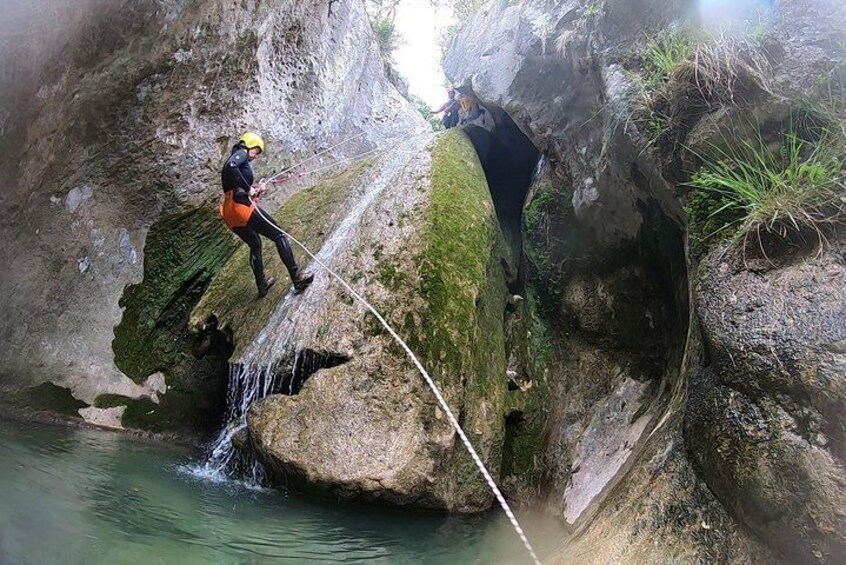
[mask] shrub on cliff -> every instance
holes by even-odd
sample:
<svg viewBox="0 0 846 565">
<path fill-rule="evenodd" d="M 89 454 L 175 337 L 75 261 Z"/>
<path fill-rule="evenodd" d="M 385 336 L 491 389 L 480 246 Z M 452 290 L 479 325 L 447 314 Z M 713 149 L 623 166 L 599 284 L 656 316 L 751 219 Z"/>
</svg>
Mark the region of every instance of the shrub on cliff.
<svg viewBox="0 0 846 565">
<path fill-rule="evenodd" d="M 825 241 L 829 228 L 846 219 L 846 182 L 843 150 L 846 145 L 842 122 L 823 126 L 793 122 L 781 135 L 775 148 L 767 144 L 759 132 L 757 138 L 736 143 L 728 149 L 713 148 L 713 156 L 704 158 L 704 163 L 687 184 L 695 190 L 688 202 L 687 210 L 690 222 L 690 231 L 694 244 L 703 247 L 713 238 L 732 237 L 736 240 L 747 240 L 753 234 L 761 247 L 761 234 L 773 235 L 782 240 Z"/>
<path fill-rule="evenodd" d="M 686 26 L 679 26 L 649 39 L 642 51 L 633 58 L 640 75 L 635 98 L 636 114 L 650 143 L 662 145 L 671 138 L 680 137 L 697 117 L 723 106 L 738 104 L 754 93 L 767 90 L 769 64 L 759 36 L 751 32 L 709 33 Z"/>
</svg>

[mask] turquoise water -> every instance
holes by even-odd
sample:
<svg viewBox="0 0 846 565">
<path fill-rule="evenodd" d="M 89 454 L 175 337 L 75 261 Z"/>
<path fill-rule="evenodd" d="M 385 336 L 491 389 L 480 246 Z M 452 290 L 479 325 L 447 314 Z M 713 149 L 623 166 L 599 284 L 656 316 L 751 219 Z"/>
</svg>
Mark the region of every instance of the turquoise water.
<svg viewBox="0 0 846 565">
<path fill-rule="evenodd" d="M 135 564 L 390 563 L 414 564 L 527 563 L 521 544 L 504 517 L 496 513 L 467 517 L 452 517 L 322 500 L 235 485 L 204 482 L 180 470 L 197 456 L 189 450 L 161 443 L 135 440 L 112 432 L 0 421 L 0 564 Z M 521 516 L 528 535 L 544 557 L 564 537 L 553 521 Z"/>
</svg>

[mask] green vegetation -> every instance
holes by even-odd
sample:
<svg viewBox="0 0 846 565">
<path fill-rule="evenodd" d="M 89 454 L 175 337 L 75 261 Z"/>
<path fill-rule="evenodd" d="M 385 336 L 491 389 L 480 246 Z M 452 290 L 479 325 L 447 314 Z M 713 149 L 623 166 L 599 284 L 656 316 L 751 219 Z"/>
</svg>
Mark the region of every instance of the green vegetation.
<svg viewBox="0 0 846 565">
<path fill-rule="evenodd" d="M 464 22 L 475 14 L 487 0 L 453 0 L 453 12 L 456 19 L 459 23 Z"/>
<path fill-rule="evenodd" d="M 396 30 L 393 20 L 383 16 L 377 16 L 371 22 L 371 26 L 376 36 L 377 42 L 383 57 L 390 59 L 397 48 L 400 44 L 400 38 Z"/>
<path fill-rule="evenodd" d="M 594 0 L 584 8 L 583 15 L 588 17 L 592 17 L 598 14 L 601 10 L 603 4 L 603 0 Z"/>
<path fill-rule="evenodd" d="M 783 133 L 777 150 L 771 150 L 760 134 L 753 141 L 743 141 L 726 150 L 714 148 L 714 156 L 704 159 L 704 163 L 687 184 L 697 190 L 690 199 L 687 208 L 691 226 L 690 231 L 693 242 L 701 247 L 713 238 L 734 237 L 740 238 L 765 232 L 787 239 L 813 234 L 820 242 L 825 239 L 825 225 L 844 220 L 844 140 L 842 124 L 836 128 L 811 128 L 812 139 L 802 138 L 795 122 Z"/>
<path fill-rule="evenodd" d="M 540 311 L 540 303 L 534 288 L 528 287 L 526 301 L 520 306 L 519 314 L 521 327 L 519 332 L 526 339 L 516 345 L 520 350 L 520 356 L 525 360 L 527 375 L 530 380 L 530 388 L 509 392 L 507 399 L 507 414 L 520 413 L 519 422 L 512 421 L 508 434 L 508 444 L 504 454 L 502 472 L 503 476 L 511 474 L 520 475 L 528 485 L 536 481 L 539 468 L 537 458 L 542 451 L 543 431 L 547 421 L 549 406 L 549 383 L 548 374 L 553 358 L 553 348 L 552 333 L 548 322 Z"/>
<path fill-rule="evenodd" d="M 146 238 L 144 268 L 144 278 L 140 284 L 128 286 L 120 302 L 124 311 L 112 344 L 117 368 L 136 382 L 141 383 L 152 373 L 163 372 L 169 389 L 150 414 L 144 429 L 170 431 L 184 429 L 202 429 L 213 426 L 225 394 L 228 350 L 224 340 L 212 347 L 206 347 L 203 356 L 195 355 L 196 338 L 188 330 L 189 314 L 207 288 L 210 282 L 234 251 L 236 243 L 217 214 L 216 207 L 208 205 L 185 213 L 166 217 L 152 226 Z M 124 418 L 124 425 L 133 426 Z"/>
<path fill-rule="evenodd" d="M 218 216 L 215 206 L 206 206 L 186 213 L 167 217 L 153 225 L 147 236 L 145 248 L 144 277 L 140 284 L 128 286 L 120 302 L 124 310 L 121 321 L 115 329 L 115 338 L 112 344 L 118 368 L 136 382 L 141 383 L 152 373 L 170 370 L 190 348 L 190 337 L 187 330 L 188 315 L 211 281 L 236 248 L 236 242 Z"/>
<path fill-rule="evenodd" d="M 474 349 L 473 335 L 465 330 L 479 326 L 477 306 L 483 304 L 482 295 L 487 289 L 489 258 L 494 254 L 493 247 L 499 240 L 500 234 L 487 184 L 475 151 L 464 135 L 458 132 L 449 132 L 439 139 L 432 151 L 432 198 L 422 228 L 426 248 L 419 256 L 421 272 L 421 293 L 427 305 L 422 328 L 417 330 L 419 346 L 428 352 L 424 357 L 442 366 L 444 375 L 460 375 L 465 364 L 464 355 Z"/>
<path fill-rule="evenodd" d="M 642 52 L 635 57 L 639 80 L 635 83 L 634 92 L 637 119 L 651 145 L 672 133 L 683 133 L 693 117 L 721 106 L 736 104 L 743 98 L 757 91 L 767 91 L 766 85 L 769 63 L 759 41 L 747 30 L 731 34 L 709 34 L 683 25 L 665 31 L 648 39 Z"/>
<path fill-rule="evenodd" d="M 418 111 L 429 123 L 434 131 L 440 131 L 444 129 L 440 116 L 433 114 L 428 104 L 419 97 L 412 95 L 410 101 Z"/>
<path fill-rule="evenodd" d="M 524 253 L 533 272 L 533 278 L 545 301 L 551 304 L 557 304 L 561 286 L 561 280 L 565 275 L 565 259 L 575 260 L 585 250 L 587 243 L 578 231 L 571 204 L 572 194 L 570 187 L 551 174 L 546 174 L 538 180 L 523 215 Z"/>
<path fill-rule="evenodd" d="M 423 300 L 424 307 L 402 321 L 401 333 L 409 337 L 409 343 L 442 388 L 452 407 L 470 430 L 485 431 L 490 443 L 476 446 L 488 461 L 498 461 L 506 387 L 503 318 L 506 291 L 503 271 L 499 262 L 504 244 L 485 176 L 474 148 L 462 132 L 451 130 L 437 140 L 432 150 L 431 197 L 420 221 L 424 245 L 414 263 L 419 265 L 420 281 L 419 295 Z M 455 487 L 475 498 L 486 500 L 489 494 L 472 461 L 462 449 L 453 452 L 451 466 Z"/>
<path fill-rule="evenodd" d="M 650 38 L 647 42 L 645 51 L 643 55 L 643 76 L 648 86 L 656 90 L 666 84 L 680 66 L 687 61 L 693 50 L 694 40 L 691 31 L 685 28 L 674 28 L 662 36 Z"/>
</svg>

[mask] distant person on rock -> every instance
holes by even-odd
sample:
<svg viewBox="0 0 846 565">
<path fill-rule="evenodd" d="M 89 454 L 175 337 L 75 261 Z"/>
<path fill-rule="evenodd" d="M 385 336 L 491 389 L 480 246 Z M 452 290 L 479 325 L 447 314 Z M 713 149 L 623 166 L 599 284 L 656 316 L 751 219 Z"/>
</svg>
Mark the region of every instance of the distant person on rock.
<svg viewBox="0 0 846 565">
<path fill-rule="evenodd" d="M 251 162 L 263 153 L 265 146 L 263 140 L 255 133 L 249 132 L 244 134 L 233 148 L 223 168 L 221 175 L 225 199 L 220 209 L 220 213 L 226 225 L 250 247 L 250 263 L 258 289 L 259 298 L 266 296 L 271 286 L 276 282 L 275 278 L 265 276 L 263 267 L 261 235 L 275 242 L 280 258 L 288 270 L 296 294 L 303 292 L 313 280 L 314 275 L 302 273 L 297 264 L 287 238 L 272 216 L 265 210 L 257 205 L 257 198 L 267 189 L 263 183 L 253 188 L 254 174 Z"/>
<path fill-rule="evenodd" d="M 469 94 L 459 93 L 457 100 L 459 106 L 458 115 L 459 121 L 462 126 L 474 121 L 484 114 L 484 112 L 475 96 Z"/>
<path fill-rule="evenodd" d="M 442 123 L 445 129 L 449 129 L 456 126 L 459 120 L 458 111 L 459 106 L 457 101 L 455 98 L 456 92 L 454 88 L 448 88 L 448 100 L 439 108 L 435 110 L 431 110 L 432 114 L 436 114 L 444 112 Z"/>
</svg>

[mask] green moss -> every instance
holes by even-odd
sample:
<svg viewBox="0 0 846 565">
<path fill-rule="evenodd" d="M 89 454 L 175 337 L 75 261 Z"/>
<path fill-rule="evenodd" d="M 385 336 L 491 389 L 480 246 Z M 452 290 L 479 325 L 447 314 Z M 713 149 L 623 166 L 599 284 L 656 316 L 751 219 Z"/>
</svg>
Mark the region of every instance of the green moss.
<svg viewBox="0 0 846 565">
<path fill-rule="evenodd" d="M 115 355 L 115 363 L 122 372 L 138 383 L 156 371 L 167 371 L 174 366 L 189 347 L 187 325 L 188 315 L 214 276 L 235 249 L 235 242 L 213 208 L 207 207 L 164 219 L 153 226 L 148 233 L 145 249 L 144 278 L 140 284 L 128 286 L 120 302 L 124 310 L 121 321 L 115 329 L 115 337 L 112 344 Z"/>
<path fill-rule="evenodd" d="M 461 132 L 451 131 L 439 138 L 432 150 L 431 198 L 420 219 L 424 246 L 416 261 L 421 273 L 419 293 L 425 304 L 423 310 L 405 318 L 401 330 L 443 390 L 449 402 L 469 430 L 478 430 L 491 440 L 489 444 L 477 446 L 489 461 L 498 461 L 502 427 L 502 408 L 505 394 L 503 317 L 506 288 L 500 258 L 505 251 L 502 236 L 482 168 L 472 144 Z M 488 494 L 472 461 L 463 450 L 456 450 L 451 465 L 455 488 L 462 492 L 461 496 L 483 501 Z"/>
<path fill-rule="evenodd" d="M 43 410 L 78 418 L 80 417 L 78 410 L 89 406 L 88 404 L 73 397 L 69 389 L 47 382 L 42 384 L 24 389 L 16 394 L 13 403 L 35 410 Z"/>
<path fill-rule="evenodd" d="M 188 329 L 189 314 L 215 276 L 234 251 L 236 242 L 218 216 L 215 207 L 207 206 L 182 214 L 167 217 L 153 225 L 148 234 L 145 249 L 144 277 L 141 283 L 127 288 L 120 303 L 125 310 L 112 344 L 117 367 L 136 382 L 142 382 L 152 373 L 163 372 L 169 389 L 163 396 L 152 418 L 136 422 L 144 428 L 156 431 L 202 430 L 211 429 L 224 401 L 229 350 L 222 336 L 205 338 L 218 341 L 213 346 L 204 348 L 208 354 L 199 357 L 194 354 L 198 340 Z M 124 426 L 134 419 L 124 415 Z"/>
<path fill-rule="evenodd" d="M 378 280 L 385 288 L 392 291 L 398 291 L 407 285 L 409 279 L 408 275 L 393 265 L 388 263 L 383 262 L 379 264 Z"/>
<path fill-rule="evenodd" d="M 532 192 L 532 196 L 523 215 L 523 250 L 531 271 L 531 279 L 535 281 L 539 292 L 545 303 L 554 305 L 560 303 L 560 290 L 568 268 L 588 252 L 590 243 L 583 233 L 579 231 L 572 207 L 572 189 L 550 172 L 538 180 Z"/>
<path fill-rule="evenodd" d="M 153 402 L 150 398 L 144 397 L 135 399 L 115 394 L 102 394 L 95 399 L 95 406 L 99 408 L 107 408 L 119 406 L 126 406 L 121 422 L 124 427 L 142 429 L 157 432 L 169 431 L 183 427 L 185 422 L 183 418 L 179 418 L 178 412 L 160 404 Z"/>
<path fill-rule="evenodd" d="M 191 315 L 191 327 L 200 328 L 214 315 L 223 326 L 230 328 L 234 339 L 236 356 L 250 343 L 264 326 L 278 303 L 290 289 L 290 280 L 272 243 L 265 239 L 263 249 L 265 270 L 269 276 L 276 276 L 278 281 L 265 299 L 257 299 L 257 291 L 254 278 L 249 264 L 249 251 L 246 245 L 241 245 L 229 261 L 212 282 Z M 321 181 L 312 187 L 296 194 L 289 199 L 274 216 L 282 227 L 311 250 L 318 250 L 334 228 L 343 217 L 345 210 L 342 204 L 350 197 L 350 190 L 373 165 L 374 160 L 367 160 L 353 165 L 337 176 Z M 291 242 L 299 265 L 307 265 L 307 258 L 299 246 Z"/>
<path fill-rule="evenodd" d="M 525 362 L 525 366 L 532 386 L 526 390 L 508 391 L 506 406 L 506 414 L 520 413 L 519 421 L 512 421 L 506 432 L 508 434 L 507 449 L 503 459 L 502 472 L 504 476 L 510 474 L 519 475 L 528 483 L 532 483 L 537 477 L 539 470 L 537 458 L 542 451 L 543 434 L 548 417 L 549 407 L 549 371 L 553 357 L 553 335 L 549 323 L 540 310 L 540 305 L 535 290 L 529 287 L 525 301 L 522 306 L 517 332 L 525 338 L 521 341 L 515 336 L 517 343 L 512 346 L 519 348 L 519 355 Z"/>
</svg>

